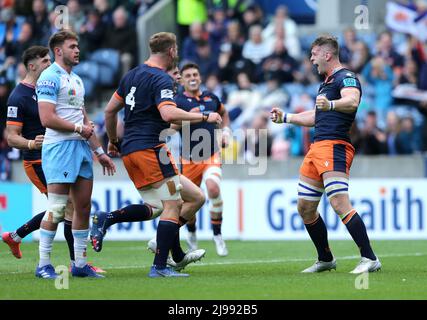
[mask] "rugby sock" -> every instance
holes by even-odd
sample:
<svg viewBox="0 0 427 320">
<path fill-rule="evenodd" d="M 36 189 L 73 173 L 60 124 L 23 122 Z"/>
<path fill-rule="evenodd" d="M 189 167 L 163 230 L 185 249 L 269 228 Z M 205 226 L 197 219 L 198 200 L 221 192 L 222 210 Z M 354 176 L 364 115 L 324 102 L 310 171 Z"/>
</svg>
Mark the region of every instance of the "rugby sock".
<svg viewBox="0 0 427 320">
<path fill-rule="evenodd" d="M 167 257 L 172 246 L 176 238 L 176 235 L 180 225 L 176 222 L 169 220 L 160 220 L 157 229 L 157 235 L 156 239 L 157 243 L 157 248 L 153 264 L 157 269 L 164 269 L 166 266 Z"/>
<path fill-rule="evenodd" d="M 216 219 L 211 218 L 211 223 L 213 231 L 214 236 L 221 234 L 222 218 Z"/>
<path fill-rule="evenodd" d="M 333 260 L 333 257 L 329 247 L 327 236 L 327 229 L 325 224 L 320 214 L 317 219 L 313 222 L 305 225 L 306 228 L 317 250 L 318 256 L 319 261 L 329 262 Z"/>
<path fill-rule="evenodd" d="M 87 250 L 87 241 L 89 233 L 89 229 L 81 230 L 72 229 L 72 233 L 74 240 L 75 265 L 76 267 L 80 268 L 84 267 L 87 263 L 86 248 Z"/>
<path fill-rule="evenodd" d="M 51 264 L 50 257 L 52 249 L 53 241 L 56 234 L 56 231 L 52 231 L 41 228 L 40 229 L 39 251 L 39 267 L 43 267 L 43 266 Z"/>
<path fill-rule="evenodd" d="M 174 241 L 172 245 L 171 251 L 172 253 L 172 257 L 175 262 L 180 262 L 184 258 L 185 254 L 180 244 L 180 236 L 179 229 L 178 229 L 175 236 Z"/>
<path fill-rule="evenodd" d="M 190 232 L 196 232 L 196 225 L 195 223 L 191 224 L 187 223 L 187 230 Z"/>
<path fill-rule="evenodd" d="M 105 222 L 104 228 L 105 230 L 112 225 L 121 222 L 129 222 L 146 221 L 151 219 L 152 215 L 152 209 L 144 204 L 133 204 L 107 214 L 107 218 Z"/>
<path fill-rule="evenodd" d="M 17 242 L 19 242 L 29 234 L 36 230 L 40 228 L 40 225 L 46 211 L 44 211 L 36 215 L 30 220 L 23 225 L 14 232 L 11 233 L 11 237 Z"/>
<path fill-rule="evenodd" d="M 68 248 L 69 248 L 70 260 L 73 261 L 74 261 L 75 257 L 74 252 L 74 238 L 72 232 L 72 221 L 64 220 L 64 236 L 67 242 Z"/>
<path fill-rule="evenodd" d="M 368 258 L 372 260 L 376 260 L 376 257 L 371 247 L 364 222 L 363 221 L 356 211 L 356 210 L 352 209 L 352 210 L 345 214 L 340 215 L 341 220 L 345 225 L 350 234 L 360 250 L 361 256 Z"/>
</svg>

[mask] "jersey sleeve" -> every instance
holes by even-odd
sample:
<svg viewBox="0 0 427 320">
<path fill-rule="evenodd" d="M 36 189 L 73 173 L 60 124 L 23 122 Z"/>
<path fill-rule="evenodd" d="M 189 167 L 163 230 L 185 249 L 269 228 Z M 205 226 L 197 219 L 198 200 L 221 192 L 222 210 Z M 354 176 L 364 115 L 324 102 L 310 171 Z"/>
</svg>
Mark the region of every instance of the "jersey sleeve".
<svg viewBox="0 0 427 320">
<path fill-rule="evenodd" d="M 219 97 L 214 94 L 212 94 L 212 98 L 215 102 L 216 104 L 216 108 L 215 112 L 219 113 L 219 114 L 223 113 L 225 109 L 224 110 L 224 106 L 223 104 L 219 98 Z"/>
<path fill-rule="evenodd" d="M 164 77 L 159 77 L 156 83 L 154 93 L 155 91 L 155 101 L 158 109 L 166 105 L 172 105 L 176 106 L 176 104 L 174 100 L 174 91 L 173 82 L 171 78 L 166 74 Z"/>
<path fill-rule="evenodd" d="M 117 89 L 114 93 L 114 97 L 121 101 L 124 101 L 125 95 L 125 86 L 127 81 L 128 75 L 127 73 L 121 80 Z"/>
<path fill-rule="evenodd" d="M 340 82 L 339 85 L 339 89 L 341 90 L 345 88 L 357 88 L 360 92 L 361 90 L 361 85 L 359 80 L 355 75 L 351 73 L 347 73 Z"/>
<path fill-rule="evenodd" d="M 38 102 L 48 102 L 56 105 L 57 103 L 58 95 L 60 87 L 60 81 L 59 77 L 55 74 L 50 74 L 44 71 L 37 82 L 36 91 Z"/>
<path fill-rule="evenodd" d="M 24 106 L 20 100 L 21 99 L 17 99 L 13 96 L 11 96 L 8 101 L 7 104 L 7 125 L 10 125 L 23 126 L 24 118 Z"/>
</svg>

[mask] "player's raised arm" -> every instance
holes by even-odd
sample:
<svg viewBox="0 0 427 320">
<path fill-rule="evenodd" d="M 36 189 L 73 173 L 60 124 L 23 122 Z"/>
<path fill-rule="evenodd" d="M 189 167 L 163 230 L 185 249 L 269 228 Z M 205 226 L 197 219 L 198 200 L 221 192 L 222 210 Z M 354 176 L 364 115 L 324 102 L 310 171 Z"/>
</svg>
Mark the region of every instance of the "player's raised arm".
<svg viewBox="0 0 427 320">
<path fill-rule="evenodd" d="M 271 111 L 270 119 L 275 123 L 288 123 L 301 126 L 309 127 L 313 127 L 315 123 L 315 109 L 295 114 L 290 113 L 286 113 L 282 110 L 280 108 L 274 107 Z"/>
</svg>

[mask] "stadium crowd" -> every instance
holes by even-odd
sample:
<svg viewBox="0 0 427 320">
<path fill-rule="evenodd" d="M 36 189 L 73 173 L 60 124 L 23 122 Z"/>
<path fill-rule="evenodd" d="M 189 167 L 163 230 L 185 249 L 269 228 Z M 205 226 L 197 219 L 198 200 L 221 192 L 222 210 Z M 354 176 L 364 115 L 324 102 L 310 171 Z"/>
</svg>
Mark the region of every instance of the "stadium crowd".
<svg viewBox="0 0 427 320">
<path fill-rule="evenodd" d="M 266 156 L 279 160 L 294 156 L 303 156 L 307 151 L 313 136 L 313 130 L 294 126 L 276 126 L 269 121 L 269 112 L 273 106 L 295 113 L 313 108 L 319 85 L 322 80 L 315 72 L 310 61 L 310 44 L 318 34 L 301 34 L 299 26 L 291 17 L 285 6 L 278 6 L 274 15 L 268 17 L 255 1 L 235 1 L 235 7 L 226 7 L 227 1 L 201 1 L 202 6 L 197 14 L 182 16 L 184 8 L 178 0 L 177 11 L 177 28 L 180 38 L 180 53 L 181 65 L 190 61 L 198 63 L 204 82 L 204 87 L 217 95 L 223 102 L 230 115 L 231 127 L 236 133 L 224 156 L 231 158 L 239 156 L 255 157 L 260 156 L 259 135 L 246 135 L 247 129 L 261 130 L 267 129 L 264 139 L 267 143 Z M 388 31 L 377 33 L 356 30 L 350 27 L 336 34 L 340 44 L 340 59 L 347 68 L 357 73 L 362 82 L 363 96 L 352 131 L 352 141 L 357 153 L 369 155 L 389 154 L 413 154 L 427 151 L 427 101 L 413 100 L 410 96 L 394 98 L 392 93 L 402 85 L 411 85 L 427 93 L 427 46 L 411 36 Z M 81 40 L 81 60 L 90 60 L 93 53 L 101 48 L 113 49 L 119 56 L 119 69 L 112 82 L 107 84 L 110 90 L 117 85 L 120 75 L 139 63 L 136 24 L 136 20 L 157 1 L 153 0 L 116 1 L 112 0 L 32 0 L 0 0 L 1 7 L 0 24 L 0 99 L 1 115 L 0 132 L 4 132 L 7 97 L 10 91 L 23 77 L 24 68 L 20 62 L 21 53 L 30 46 L 35 44 L 46 45 L 50 35 L 57 30 L 54 22 L 57 15 L 53 9 L 58 5 L 68 5 L 70 27 L 77 32 Z M 0 141 L 0 180 L 7 180 L 10 176 L 9 159 L 19 158 L 19 152 L 9 149 L 4 138 Z M 103 135 L 103 115 L 101 111 L 97 117 L 98 136 Z"/>
</svg>

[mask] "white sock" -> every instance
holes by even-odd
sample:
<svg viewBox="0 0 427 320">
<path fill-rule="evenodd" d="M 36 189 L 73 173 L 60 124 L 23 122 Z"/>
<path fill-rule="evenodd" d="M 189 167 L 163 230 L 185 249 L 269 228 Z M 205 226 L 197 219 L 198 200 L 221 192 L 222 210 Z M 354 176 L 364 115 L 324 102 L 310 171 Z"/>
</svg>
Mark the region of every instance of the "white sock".
<svg viewBox="0 0 427 320">
<path fill-rule="evenodd" d="M 80 268 L 84 267 L 87 263 L 86 251 L 89 232 L 89 229 L 83 230 L 78 230 L 72 229 L 72 233 L 74 238 L 74 246 L 75 262 L 75 266 L 79 268 Z"/>
<path fill-rule="evenodd" d="M 39 252 L 39 256 L 40 258 L 39 263 L 39 267 L 43 267 L 43 266 L 51 264 L 50 257 L 52 249 L 53 241 L 56 234 L 56 231 L 52 231 L 40 228 Z"/>
<path fill-rule="evenodd" d="M 18 235 L 16 231 L 15 231 L 10 234 L 10 235 L 13 240 L 18 243 L 22 241 L 22 238 Z"/>
</svg>

